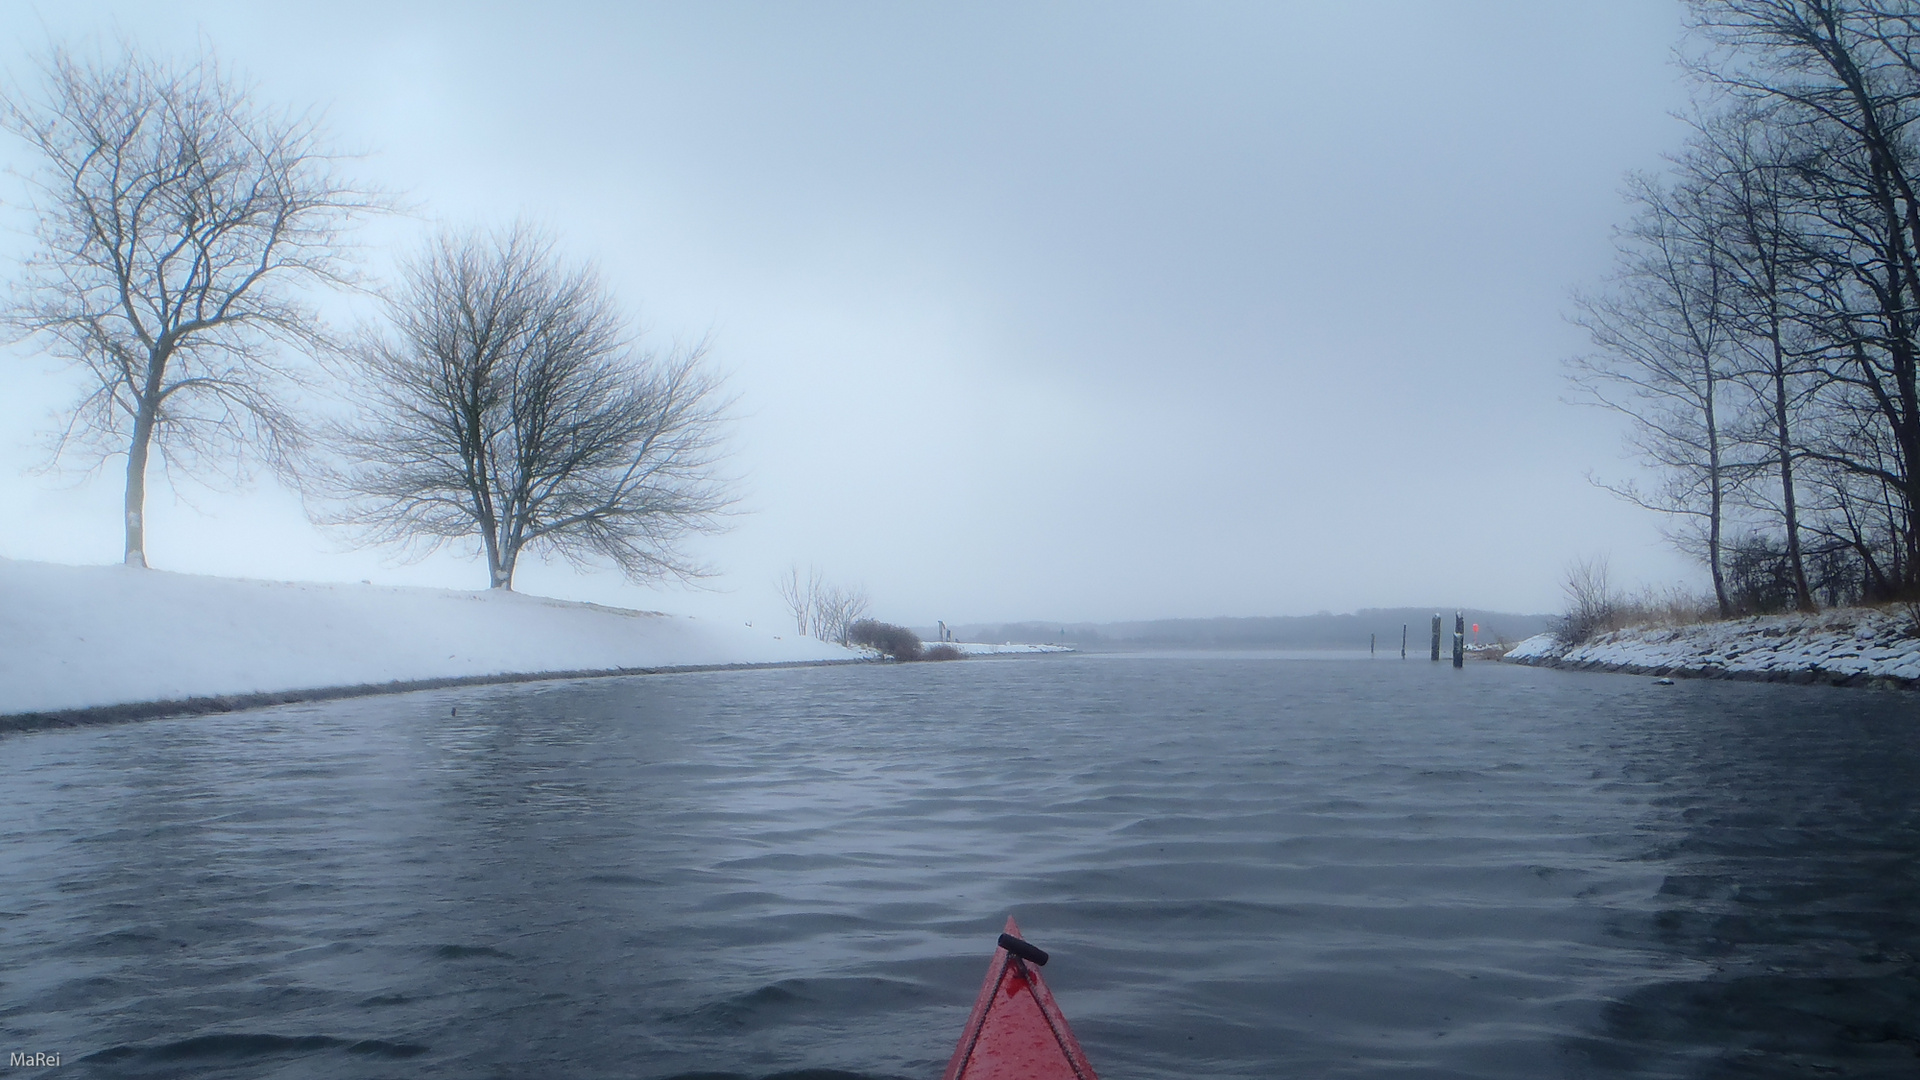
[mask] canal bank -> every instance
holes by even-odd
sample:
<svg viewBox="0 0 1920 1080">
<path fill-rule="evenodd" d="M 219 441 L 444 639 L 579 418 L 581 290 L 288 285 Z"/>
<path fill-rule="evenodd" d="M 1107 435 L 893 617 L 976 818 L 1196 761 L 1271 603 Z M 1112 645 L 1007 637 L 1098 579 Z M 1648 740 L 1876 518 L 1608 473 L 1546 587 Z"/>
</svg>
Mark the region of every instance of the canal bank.
<svg viewBox="0 0 1920 1080">
<path fill-rule="evenodd" d="M 1519 643 L 1502 657 L 1505 661 L 1530 666 L 1683 678 L 1707 678 L 1897 689 L 1920 688 L 1920 627 L 1914 614 L 1901 607 L 1873 608 L 1864 607 L 1754 617 L 1694 625 L 1632 627 L 1601 634 L 1574 645 L 1549 634 L 1541 634 Z"/>
<path fill-rule="evenodd" d="M 277 582 L 188 575 L 119 566 L 71 566 L 0 559 L 0 731 L 230 710 L 301 701 L 477 684 L 625 674 L 861 661 L 866 655 L 846 647 L 748 625 L 557 600 L 498 590 L 476 592 L 354 584 Z"/>
</svg>

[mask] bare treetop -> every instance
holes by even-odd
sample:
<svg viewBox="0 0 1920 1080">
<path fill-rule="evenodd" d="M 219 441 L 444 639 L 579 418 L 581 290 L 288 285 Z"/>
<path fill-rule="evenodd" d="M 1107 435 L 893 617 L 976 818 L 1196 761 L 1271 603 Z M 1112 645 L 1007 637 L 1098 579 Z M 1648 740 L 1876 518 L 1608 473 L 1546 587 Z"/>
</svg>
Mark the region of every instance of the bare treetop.
<svg viewBox="0 0 1920 1080">
<path fill-rule="evenodd" d="M 390 331 L 368 333 L 351 354 L 359 391 L 359 417 L 333 433 L 344 466 L 331 482 L 342 507 L 330 520 L 356 527 L 373 541 L 432 549 L 450 542 L 473 541 L 487 557 L 491 587 L 510 588 L 520 556 L 531 549 L 581 562 L 608 561 L 634 580 L 697 577 L 704 571 L 680 549 L 688 534 L 716 529 L 731 498 L 717 472 L 724 401 L 698 346 L 663 358 L 634 346 L 616 306 L 591 268 L 561 265 L 550 240 L 522 226 L 499 234 L 443 234 L 407 265 L 388 302 Z"/>
<path fill-rule="evenodd" d="M 301 436 L 281 397 L 290 368 L 279 358 L 278 345 L 313 346 L 324 333 L 302 288 L 342 281 L 342 233 L 356 215 L 382 205 L 379 197 L 342 179 L 310 113 L 275 111 L 255 99 L 207 54 L 181 65 L 124 49 L 116 55 L 85 59 L 56 48 L 44 60 L 37 92 L 11 91 L 0 98 L 0 124 L 38 149 L 44 161 L 34 180 L 39 249 L 24 268 L 8 312 L 10 325 L 88 372 L 88 393 L 71 414 L 55 453 L 86 455 L 90 465 L 127 453 L 127 562 L 145 564 L 143 517 L 146 464 L 156 448 L 166 463 L 193 471 L 216 465 L 239 470 L 242 452 L 252 449 L 277 468 L 286 465 Z"/>
<path fill-rule="evenodd" d="M 776 588 L 790 618 L 794 619 L 797 634 L 814 636 L 820 640 L 846 644 L 849 627 L 869 614 L 870 602 L 864 590 L 828 582 L 818 567 L 811 567 L 803 580 L 796 563 L 776 583 Z"/>
<path fill-rule="evenodd" d="M 1629 486 L 1614 490 L 1680 520 L 1698 519 L 1722 614 L 1858 600 L 1920 596 L 1920 147 L 1912 136 L 1920 115 L 1920 0 L 1691 0 L 1693 40 L 1705 46 L 1693 69 L 1708 93 L 1685 151 L 1672 159 L 1672 184 L 1642 181 L 1631 192 L 1644 212 L 1623 235 L 1622 271 L 1607 294 L 1582 299 L 1583 319 L 1600 351 L 1574 363 L 1575 380 L 1591 401 L 1625 412 L 1635 423 L 1634 445 L 1667 481 L 1650 497 Z"/>
</svg>

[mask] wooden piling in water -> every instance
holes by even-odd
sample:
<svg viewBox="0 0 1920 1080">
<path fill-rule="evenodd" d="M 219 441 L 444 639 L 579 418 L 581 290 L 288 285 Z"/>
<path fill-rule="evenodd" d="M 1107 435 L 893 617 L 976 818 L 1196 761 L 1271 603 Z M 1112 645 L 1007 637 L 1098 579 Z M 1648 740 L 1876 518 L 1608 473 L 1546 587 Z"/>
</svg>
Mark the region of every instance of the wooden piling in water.
<svg viewBox="0 0 1920 1080">
<path fill-rule="evenodd" d="M 1430 658 L 1431 662 L 1438 662 L 1441 657 L 1441 638 L 1442 616 L 1437 612 L 1433 617 L 1432 622 L 1431 654 Z"/>
<path fill-rule="evenodd" d="M 1465 623 L 1463 611 L 1456 611 L 1455 628 L 1453 639 L 1453 648 L 1452 657 L 1453 665 L 1456 669 L 1464 667 Z"/>
<path fill-rule="evenodd" d="M 1400 658 L 1404 660 L 1407 656 L 1408 634 L 1408 624 L 1403 624 L 1403 633 L 1402 644 L 1400 652 Z"/>
</svg>

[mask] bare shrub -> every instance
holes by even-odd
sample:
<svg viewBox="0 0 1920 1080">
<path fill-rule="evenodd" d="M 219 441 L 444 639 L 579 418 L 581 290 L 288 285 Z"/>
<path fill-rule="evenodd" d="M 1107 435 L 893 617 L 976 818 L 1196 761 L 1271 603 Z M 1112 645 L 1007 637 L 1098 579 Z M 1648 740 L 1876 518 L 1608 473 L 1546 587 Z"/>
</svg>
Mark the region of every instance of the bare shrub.
<svg viewBox="0 0 1920 1080">
<path fill-rule="evenodd" d="M 863 590 L 829 583 L 817 567 L 810 567 L 804 579 L 795 564 L 775 584 L 789 617 L 794 620 L 797 633 L 812 636 L 820 640 L 848 644 L 847 631 L 851 624 L 864 618 L 870 610 L 870 601 Z"/>
<path fill-rule="evenodd" d="M 816 568 L 810 568 L 808 576 L 803 583 L 798 565 L 793 565 L 776 583 L 776 588 L 789 617 L 794 620 L 797 633 L 803 636 L 810 635 L 812 627 L 812 597 L 821 585 L 820 571 Z"/>
<path fill-rule="evenodd" d="M 1766 614 L 1792 610 L 1800 606 L 1794 563 L 1785 543 L 1776 537 L 1758 533 L 1751 533 L 1734 538 L 1726 547 L 1728 590 L 1734 609 L 1741 614 Z"/>
<path fill-rule="evenodd" d="M 850 587 L 826 586 L 814 595 L 813 623 L 815 636 L 823 640 L 849 644 L 851 626 L 863 620 L 871 605 L 864 592 Z"/>
<path fill-rule="evenodd" d="M 1609 565 L 1605 555 L 1576 560 L 1567 567 L 1562 589 L 1568 604 L 1556 634 L 1561 640 L 1571 644 L 1584 642 L 1595 634 L 1609 628 L 1614 616 L 1615 598 L 1612 592 Z"/>
<path fill-rule="evenodd" d="M 1596 635 L 1635 626 L 1683 626 L 1719 619 L 1718 600 L 1680 586 L 1644 587 L 1632 594 L 1616 592 L 1611 582 L 1608 561 L 1602 556 L 1570 563 L 1562 586 L 1569 605 L 1555 633 L 1565 643 L 1578 644 Z"/>
<path fill-rule="evenodd" d="M 1870 576 L 1857 549 L 1844 544 L 1828 542 L 1808 551 L 1810 586 L 1815 600 L 1828 608 L 1862 603 L 1866 598 L 1871 581 Z"/>
<path fill-rule="evenodd" d="M 872 648 L 889 658 L 904 661 L 914 661 L 922 658 L 922 643 L 916 634 L 907 628 L 870 619 L 859 619 L 847 627 L 845 640 L 847 644 Z"/>
<path fill-rule="evenodd" d="M 921 659 L 928 661 L 947 661 L 964 659 L 966 654 L 952 644 L 940 643 L 927 648 Z"/>
</svg>

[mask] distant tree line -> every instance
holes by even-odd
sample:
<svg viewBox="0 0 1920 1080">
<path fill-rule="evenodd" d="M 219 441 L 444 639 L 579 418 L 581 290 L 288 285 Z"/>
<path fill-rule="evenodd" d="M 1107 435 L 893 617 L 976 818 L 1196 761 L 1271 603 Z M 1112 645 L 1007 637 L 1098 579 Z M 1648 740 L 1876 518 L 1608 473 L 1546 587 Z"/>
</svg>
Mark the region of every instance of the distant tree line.
<svg viewBox="0 0 1920 1080">
<path fill-rule="evenodd" d="M 1670 517 L 1672 538 L 1705 561 L 1721 615 L 1920 596 L 1920 141 L 1920 3 L 1895 0 L 1691 0 L 1689 65 L 1705 95 L 1690 119 L 1691 135 L 1664 174 L 1633 177 L 1626 191 L 1636 214 L 1620 232 L 1618 270 L 1603 288 L 1577 298 L 1578 321 L 1590 331 L 1595 351 L 1573 362 L 1572 377 L 1586 399 L 1631 417 L 1633 446 L 1659 477 L 1654 486 L 1612 485 L 1617 494 Z"/>
<path fill-rule="evenodd" d="M 1122 651 L 1146 648 L 1207 649 L 1365 649 L 1373 636 L 1381 650 L 1397 649 L 1404 628 L 1412 649 L 1424 656 L 1433 615 L 1445 612 L 1449 633 L 1454 604 L 1417 608 L 1365 609 L 1353 613 L 1294 616 L 1197 618 L 1101 623 L 1033 622 L 960 625 L 951 628 L 965 640 L 1070 644 L 1084 651 Z M 1481 625 L 1480 641 L 1517 641 L 1552 628 L 1553 616 L 1495 612 L 1468 608 L 1464 613 L 1468 623 Z"/>
<path fill-rule="evenodd" d="M 508 589 L 526 553 L 613 565 L 636 581 L 701 574 L 682 548 L 689 534 L 716 529 L 732 497 L 718 469 L 725 399 L 698 346 L 661 355 L 639 347 L 617 302 L 591 267 L 564 260 L 551 239 L 526 226 L 442 232 L 406 261 L 393 284 L 357 278 L 348 233 L 355 222 L 393 207 L 389 196 L 349 181 L 313 115 L 269 106 L 208 55 L 178 64 L 124 46 L 87 56 L 56 47 L 45 56 L 37 82 L 0 90 L 0 125 L 39 151 L 40 167 L 30 179 L 38 243 L 3 309 L 8 327 L 78 369 L 82 390 L 53 446 L 55 460 L 77 458 L 90 469 L 124 456 L 124 561 L 145 567 L 147 479 L 155 465 L 190 477 L 240 480 L 262 463 L 307 495 L 315 517 L 369 540 L 423 553 L 451 543 L 486 557 L 490 587 Z M 315 288 L 358 288 L 380 297 L 382 316 L 344 337 L 331 332 L 313 305 Z M 318 390 L 349 401 L 348 415 L 317 421 L 303 404 Z"/>
</svg>

